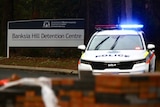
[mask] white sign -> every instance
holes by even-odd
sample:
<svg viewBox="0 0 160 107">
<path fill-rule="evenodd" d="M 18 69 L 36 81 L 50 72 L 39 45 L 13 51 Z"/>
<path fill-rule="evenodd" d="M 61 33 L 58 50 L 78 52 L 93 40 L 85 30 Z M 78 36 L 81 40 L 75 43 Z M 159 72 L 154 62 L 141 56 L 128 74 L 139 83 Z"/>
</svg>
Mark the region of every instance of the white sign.
<svg viewBox="0 0 160 107">
<path fill-rule="evenodd" d="M 38 20 L 12 21 L 8 22 L 8 33 L 7 38 L 8 36 L 7 43 L 7 57 L 9 57 L 9 47 L 76 47 L 81 44 L 84 44 L 84 20 L 82 19 L 58 19 L 54 20 L 50 19 L 46 19 L 44 20 Z"/>
<path fill-rule="evenodd" d="M 76 47 L 81 44 L 83 44 L 84 38 L 84 30 L 74 29 L 61 29 L 63 30 L 57 29 L 48 29 L 42 30 L 36 29 L 32 30 L 33 29 L 29 30 L 9 30 L 8 35 L 8 45 L 11 47 Z"/>
</svg>

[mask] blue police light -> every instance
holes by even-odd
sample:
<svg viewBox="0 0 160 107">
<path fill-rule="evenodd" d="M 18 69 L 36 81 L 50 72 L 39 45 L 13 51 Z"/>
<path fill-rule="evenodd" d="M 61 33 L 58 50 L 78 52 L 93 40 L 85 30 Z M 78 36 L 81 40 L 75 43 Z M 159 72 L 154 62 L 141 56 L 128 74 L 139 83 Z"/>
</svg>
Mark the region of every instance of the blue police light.
<svg viewBox="0 0 160 107">
<path fill-rule="evenodd" d="M 130 24 L 132 25 L 126 24 L 122 24 L 118 26 L 120 26 L 120 28 L 125 29 L 139 29 L 143 28 L 143 25 L 139 24 Z"/>
</svg>

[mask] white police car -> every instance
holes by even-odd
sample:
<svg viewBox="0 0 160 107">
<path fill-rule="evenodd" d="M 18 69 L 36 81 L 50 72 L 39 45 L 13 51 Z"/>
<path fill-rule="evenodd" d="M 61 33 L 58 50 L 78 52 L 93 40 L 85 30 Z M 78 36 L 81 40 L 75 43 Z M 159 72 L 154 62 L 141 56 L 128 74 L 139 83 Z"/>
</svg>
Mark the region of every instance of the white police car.
<svg viewBox="0 0 160 107">
<path fill-rule="evenodd" d="M 98 31 L 94 33 L 89 42 L 87 46 L 83 45 L 78 45 L 78 49 L 84 50 L 83 51 L 82 55 L 78 63 L 78 67 L 79 77 L 81 77 L 88 72 L 92 72 L 93 75 L 104 73 L 129 74 L 138 74 L 146 72 L 154 72 L 155 70 L 155 63 L 156 57 L 154 53 L 155 44 L 147 44 L 145 39 L 145 35 L 144 32 L 138 29 L 139 28 L 143 27 L 143 25 L 114 25 L 116 26 L 110 25 L 98 25 L 95 27 L 99 30 Z M 133 29 L 130 28 L 135 28 Z"/>
</svg>

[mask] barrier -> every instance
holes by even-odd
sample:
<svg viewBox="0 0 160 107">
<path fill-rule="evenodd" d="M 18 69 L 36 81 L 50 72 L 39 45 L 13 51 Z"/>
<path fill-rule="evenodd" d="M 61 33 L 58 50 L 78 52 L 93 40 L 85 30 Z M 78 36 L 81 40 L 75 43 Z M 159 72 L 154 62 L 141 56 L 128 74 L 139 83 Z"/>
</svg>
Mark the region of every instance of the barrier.
<svg viewBox="0 0 160 107">
<path fill-rule="evenodd" d="M 90 76 L 89 78 L 84 78 L 80 80 L 79 79 L 67 78 L 51 78 L 52 88 L 58 100 L 57 106 L 64 107 L 160 107 L 160 73 L 144 73 L 146 74 L 134 75 L 118 75 L 106 74 L 94 76 Z M 7 107 L 8 106 L 4 106 L 6 104 L 8 105 L 12 103 L 13 107 L 45 107 L 43 100 L 41 96 L 41 88 L 36 86 L 29 86 L 17 85 L 15 86 L 7 89 L 11 91 L 4 90 L 0 92 L 1 95 L 5 96 L 5 100 L 1 98 L 0 99 L 0 103 L 3 104 L 3 107 Z"/>
</svg>

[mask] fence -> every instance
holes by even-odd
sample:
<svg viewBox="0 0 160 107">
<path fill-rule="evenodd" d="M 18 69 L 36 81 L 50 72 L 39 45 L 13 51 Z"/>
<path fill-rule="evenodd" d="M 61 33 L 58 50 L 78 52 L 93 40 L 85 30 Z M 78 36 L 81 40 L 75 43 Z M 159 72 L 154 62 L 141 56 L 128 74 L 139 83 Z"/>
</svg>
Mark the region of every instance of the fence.
<svg viewBox="0 0 160 107">
<path fill-rule="evenodd" d="M 38 85 L 25 85 L 27 82 L 24 85 L 20 84 L 5 88 L 2 86 L 1 89 L 3 88 L 4 89 L 0 91 L 1 98 L 0 96 L 0 107 L 55 107 L 160 107 L 160 73 L 145 73 L 147 74 L 133 75 L 116 75 L 108 74 L 93 76 L 89 76 L 91 77 L 81 79 L 65 78 L 54 78 L 50 79 L 51 87 L 51 89 L 56 97 L 54 100 L 58 100 L 56 101 L 51 100 L 48 98 L 54 98 L 50 96 L 48 92 L 43 93 L 44 92 L 43 87 L 39 87 Z M 44 84 L 49 84 L 45 81 L 43 81 Z M 50 100 L 46 106 L 47 100 L 47 99 Z M 45 98 L 44 94 L 43 97 L 41 93 L 45 94 Z M 55 103 L 50 105 L 49 104 L 49 103 Z M 38 80 L 34 80 L 35 83 Z M 48 93 L 48 97 L 46 96 Z M 29 81 L 28 84 L 30 84 Z"/>
</svg>

